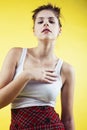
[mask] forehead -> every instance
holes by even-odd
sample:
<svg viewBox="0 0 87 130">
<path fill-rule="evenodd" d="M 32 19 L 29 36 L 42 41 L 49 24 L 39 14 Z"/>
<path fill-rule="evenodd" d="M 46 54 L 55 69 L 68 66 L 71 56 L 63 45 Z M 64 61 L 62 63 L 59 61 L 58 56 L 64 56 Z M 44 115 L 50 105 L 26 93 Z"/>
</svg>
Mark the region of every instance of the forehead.
<svg viewBox="0 0 87 130">
<path fill-rule="evenodd" d="M 51 17 L 56 18 L 56 17 L 53 11 L 49 10 L 43 10 L 39 12 L 38 13 L 36 17 L 36 19 L 41 18 L 47 18 Z"/>
</svg>

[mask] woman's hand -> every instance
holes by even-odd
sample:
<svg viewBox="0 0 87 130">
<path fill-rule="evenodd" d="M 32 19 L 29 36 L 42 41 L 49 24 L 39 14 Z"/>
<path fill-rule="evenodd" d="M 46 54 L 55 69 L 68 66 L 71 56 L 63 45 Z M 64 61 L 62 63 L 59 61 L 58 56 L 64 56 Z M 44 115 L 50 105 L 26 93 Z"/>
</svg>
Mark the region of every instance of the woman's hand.
<svg viewBox="0 0 87 130">
<path fill-rule="evenodd" d="M 51 83 L 52 83 L 57 80 L 58 76 L 55 72 L 55 70 L 54 69 L 50 69 L 38 68 L 33 68 L 33 67 L 29 69 L 29 77 L 31 77 L 31 80 L 34 80 L 42 82 Z"/>
</svg>

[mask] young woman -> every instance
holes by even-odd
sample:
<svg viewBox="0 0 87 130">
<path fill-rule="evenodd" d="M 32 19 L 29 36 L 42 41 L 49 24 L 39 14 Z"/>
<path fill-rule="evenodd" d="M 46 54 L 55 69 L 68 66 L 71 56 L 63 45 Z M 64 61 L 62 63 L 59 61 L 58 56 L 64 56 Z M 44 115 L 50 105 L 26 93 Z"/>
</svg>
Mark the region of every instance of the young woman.
<svg viewBox="0 0 87 130">
<path fill-rule="evenodd" d="M 33 31 L 38 41 L 38 46 L 34 48 L 12 48 L 8 53 L 3 64 L 2 69 L 0 73 L 0 108 L 4 107 L 10 103 L 12 102 L 11 111 L 11 121 L 10 130 L 75 130 L 74 126 L 73 109 L 73 105 L 74 83 L 74 71 L 72 66 L 65 62 L 61 59 L 55 56 L 54 52 L 53 52 L 56 40 L 58 36 L 61 31 L 60 12 L 60 8 L 54 6 L 50 4 L 46 5 L 44 5 L 39 7 L 33 11 L 33 16 L 32 16 L 34 23 Z M 58 114 L 54 110 L 56 98 L 58 94 L 61 90 L 61 119 L 60 119 Z"/>
</svg>

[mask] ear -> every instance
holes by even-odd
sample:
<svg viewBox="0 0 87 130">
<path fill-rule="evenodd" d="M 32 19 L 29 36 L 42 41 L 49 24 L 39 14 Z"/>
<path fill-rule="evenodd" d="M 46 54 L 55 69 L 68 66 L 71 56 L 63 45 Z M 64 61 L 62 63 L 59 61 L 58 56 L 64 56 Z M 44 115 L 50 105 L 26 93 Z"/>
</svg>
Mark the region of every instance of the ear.
<svg viewBox="0 0 87 130">
<path fill-rule="evenodd" d="M 60 35 L 62 30 L 60 26 L 59 31 L 57 35 L 58 37 Z"/>
<path fill-rule="evenodd" d="M 34 33 L 34 26 L 32 28 Z"/>
<path fill-rule="evenodd" d="M 60 34 L 62 30 L 62 29 L 60 26 L 59 33 Z"/>
<path fill-rule="evenodd" d="M 33 33 L 35 36 L 35 31 L 33 26 Z"/>
</svg>

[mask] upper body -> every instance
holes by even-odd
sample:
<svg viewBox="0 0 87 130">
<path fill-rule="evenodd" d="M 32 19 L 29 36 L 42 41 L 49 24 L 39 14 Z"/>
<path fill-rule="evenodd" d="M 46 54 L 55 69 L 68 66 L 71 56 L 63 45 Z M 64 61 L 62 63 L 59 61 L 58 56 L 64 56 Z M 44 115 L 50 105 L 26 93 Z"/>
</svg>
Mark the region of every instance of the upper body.
<svg viewBox="0 0 87 130">
<path fill-rule="evenodd" d="M 56 60 L 54 67 L 51 62 L 47 63 L 47 62 L 43 65 L 39 64 L 39 65 L 43 70 L 43 67 L 47 69 L 52 68 L 50 69 L 54 69 L 54 74 L 57 74 L 56 80 L 52 83 L 49 83 L 41 82 L 33 80 L 29 81 L 22 91 L 21 92 L 12 103 L 12 104 L 11 108 L 14 109 L 26 107 L 37 106 L 50 106 L 55 107 L 56 99 L 56 98 L 58 95 L 61 89 L 63 84 L 62 85 L 61 73 L 60 75 L 62 66 L 63 63 L 63 60 L 61 59 L 57 59 L 57 62 Z M 38 63 L 36 59 L 35 58 L 34 56 L 32 61 L 31 56 L 32 58 L 31 49 L 24 48 L 23 47 L 22 52 L 18 65 L 16 69 L 16 72 L 13 79 L 14 79 L 23 72 L 25 61 L 26 61 L 27 53 L 29 58 L 27 63 L 25 64 L 28 64 L 28 68 L 31 69 L 31 66 L 35 68 L 39 67 L 38 66 Z M 34 62 L 36 61 L 37 63 L 35 64 Z M 29 51 L 31 52 L 29 53 L 28 53 Z"/>
<path fill-rule="evenodd" d="M 16 99 L 18 95 L 20 95 L 25 88 L 26 85 L 33 80 L 37 82 L 43 83 L 46 84 L 52 84 L 58 80 L 58 76 L 55 72 L 55 67 L 57 63 L 59 58 L 56 57 L 53 51 L 55 44 L 55 42 L 61 30 L 60 22 L 53 11 L 48 9 L 43 9 L 37 13 L 34 18 L 35 18 L 34 23 L 34 27 L 33 29 L 34 33 L 38 40 L 38 47 L 32 48 L 28 48 L 27 51 L 23 66 L 23 70 L 19 75 L 15 77 L 16 72 L 20 59 L 22 52 L 23 49 L 21 48 L 12 48 L 8 53 L 4 61 L 0 74 L 0 108 L 1 108 L 12 102 Z M 74 130 L 74 125 L 73 110 L 73 106 L 74 86 L 74 72 L 73 67 L 69 64 L 65 62 L 63 62 L 60 75 L 61 77 L 62 82 L 61 93 L 61 119 L 63 122 L 65 126 L 66 130 Z"/>
</svg>

